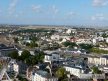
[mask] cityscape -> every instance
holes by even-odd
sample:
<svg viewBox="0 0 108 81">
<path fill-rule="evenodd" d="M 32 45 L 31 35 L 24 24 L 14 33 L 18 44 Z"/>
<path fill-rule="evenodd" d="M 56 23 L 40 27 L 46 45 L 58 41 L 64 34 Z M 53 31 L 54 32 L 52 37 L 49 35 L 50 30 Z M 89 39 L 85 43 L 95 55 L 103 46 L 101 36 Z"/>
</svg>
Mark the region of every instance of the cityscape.
<svg viewBox="0 0 108 81">
<path fill-rule="evenodd" d="M 108 10 L 107 12 L 108 5 L 108 1 L 106 0 L 70 0 L 32 0 L 28 1 L 24 0 L 1 0 L 0 3 L 0 81 L 108 81 L 108 22 Z"/>
</svg>

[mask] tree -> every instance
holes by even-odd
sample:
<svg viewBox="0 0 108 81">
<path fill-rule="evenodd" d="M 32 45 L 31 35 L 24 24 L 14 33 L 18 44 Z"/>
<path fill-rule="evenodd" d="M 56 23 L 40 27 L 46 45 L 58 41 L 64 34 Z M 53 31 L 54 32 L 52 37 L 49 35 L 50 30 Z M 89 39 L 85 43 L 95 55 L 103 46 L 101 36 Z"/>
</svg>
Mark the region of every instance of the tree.
<svg viewBox="0 0 108 81">
<path fill-rule="evenodd" d="M 19 38 L 15 37 L 13 38 L 15 43 L 18 43 L 18 39 Z"/>
<path fill-rule="evenodd" d="M 94 74 L 101 74 L 102 72 L 97 68 L 99 67 L 93 66 L 92 69 Z"/>
<path fill-rule="evenodd" d="M 9 54 L 9 58 L 10 57 L 13 59 L 18 59 L 19 55 L 17 50 L 13 51 Z"/>
<path fill-rule="evenodd" d="M 57 77 L 58 75 L 59 81 L 62 81 L 67 78 L 67 73 L 65 69 L 63 68 L 59 68 L 56 72 Z"/>
<path fill-rule="evenodd" d="M 108 36 L 106 33 L 103 33 L 102 36 L 103 38 L 107 38 Z"/>
<path fill-rule="evenodd" d="M 25 59 L 26 64 L 30 65 L 34 65 L 40 63 L 42 63 L 44 58 L 44 52 L 40 51 L 37 51 L 34 56 L 31 55 L 30 57 Z"/>
<path fill-rule="evenodd" d="M 31 56 L 31 57 L 25 59 L 26 64 L 29 65 L 33 65 L 38 64 L 38 61 L 35 56 Z"/>
<path fill-rule="evenodd" d="M 81 43 L 83 44 L 79 44 L 80 48 L 84 49 L 89 50 L 93 48 L 93 45 L 89 44 L 85 44 Z"/>
<path fill-rule="evenodd" d="M 30 44 L 30 46 L 31 48 L 36 47 L 38 47 L 38 44 L 36 42 L 32 41 Z"/>
<path fill-rule="evenodd" d="M 72 48 L 75 46 L 76 46 L 78 45 L 74 42 L 67 41 L 62 43 L 66 48 L 68 46 Z"/>
<path fill-rule="evenodd" d="M 34 58 L 37 59 L 38 62 L 43 62 L 44 56 L 44 52 L 41 51 L 39 52 L 36 54 L 35 54 Z"/>
<path fill-rule="evenodd" d="M 108 50 L 105 50 L 97 48 L 92 48 L 90 51 L 94 53 L 101 54 L 108 54 Z"/>
<path fill-rule="evenodd" d="M 20 60 L 24 60 L 23 61 L 31 56 L 30 52 L 27 50 L 23 50 L 23 53 L 22 51 L 20 58 L 22 59 Z"/>
</svg>

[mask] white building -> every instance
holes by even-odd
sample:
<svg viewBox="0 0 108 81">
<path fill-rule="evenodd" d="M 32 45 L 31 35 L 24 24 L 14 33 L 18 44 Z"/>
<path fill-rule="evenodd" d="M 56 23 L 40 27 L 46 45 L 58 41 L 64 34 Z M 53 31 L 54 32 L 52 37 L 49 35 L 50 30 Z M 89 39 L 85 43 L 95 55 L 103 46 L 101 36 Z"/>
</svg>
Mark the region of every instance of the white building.
<svg viewBox="0 0 108 81">
<path fill-rule="evenodd" d="M 10 72 L 14 72 L 19 73 L 19 66 L 16 62 L 15 60 L 11 60 L 8 66 L 8 71 Z"/>
<path fill-rule="evenodd" d="M 98 42 L 103 41 L 104 41 L 104 38 L 102 37 L 95 37 L 95 39 L 94 37 L 92 41 L 94 45 Z"/>
<path fill-rule="evenodd" d="M 92 41 L 94 46 L 97 42 L 97 39 L 94 38 Z"/>
<path fill-rule="evenodd" d="M 83 44 L 81 43 L 88 44 L 92 44 L 91 39 L 79 39 L 75 42 L 78 44 Z"/>
<path fill-rule="evenodd" d="M 60 40 L 60 36 L 58 35 L 52 35 L 51 38 L 53 40 Z"/>
<path fill-rule="evenodd" d="M 58 81 L 58 78 L 53 77 L 48 73 L 45 71 L 39 70 L 37 71 L 32 73 L 32 81 Z"/>
<path fill-rule="evenodd" d="M 64 67 L 66 70 L 68 72 L 72 75 L 79 77 L 80 77 L 80 75 L 84 73 L 84 69 L 80 67 L 77 67 L 69 65 L 65 65 Z"/>
<path fill-rule="evenodd" d="M 93 56 L 88 57 L 88 62 L 89 64 L 102 65 L 106 65 L 104 66 L 108 65 L 108 55 L 104 55 L 99 57 Z"/>
<path fill-rule="evenodd" d="M 67 34 L 76 33 L 76 29 L 68 29 L 66 32 Z"/>
<path fill-rule="evenodd" d="M 106 43 L 108 43 L 108 38 L 106 38 Z"/>
<path fill-rule="evenodd" d="M 46 54 L 44 60 L 44 62 L 48 62 L 59 61 L 60 57 L 61 56 L 57 53 L 52 53 L 50 54 Z"/>
<path fill-rule="evenodd" d="M 102 55 L 104 56 L 100 57 L 100 65 L 108 65 L 108 55 Z"/>
</svg>

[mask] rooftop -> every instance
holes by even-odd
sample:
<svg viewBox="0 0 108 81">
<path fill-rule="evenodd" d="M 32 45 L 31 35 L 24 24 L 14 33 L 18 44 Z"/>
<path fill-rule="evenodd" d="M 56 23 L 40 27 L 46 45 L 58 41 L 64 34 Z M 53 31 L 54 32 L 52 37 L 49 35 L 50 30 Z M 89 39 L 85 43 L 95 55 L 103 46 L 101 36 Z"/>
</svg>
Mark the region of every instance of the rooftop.
<svg viewBox="0 0 108 81">
<path fill-rule="evenodd" d="M 104 58 L 108 59 L 108 55 L 103 55 L 102 58 Z"/>
</svg>

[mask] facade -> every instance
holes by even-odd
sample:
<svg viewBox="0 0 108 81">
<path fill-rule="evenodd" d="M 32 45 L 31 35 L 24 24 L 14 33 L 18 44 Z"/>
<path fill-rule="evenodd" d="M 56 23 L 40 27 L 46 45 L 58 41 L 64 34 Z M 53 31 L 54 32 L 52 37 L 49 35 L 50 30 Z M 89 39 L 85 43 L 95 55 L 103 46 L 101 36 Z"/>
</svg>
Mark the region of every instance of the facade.
<svg viewBox="0 0 108 81">
<path fill-rule="evenodd" d="M 102 65 L 106 65 L 104 66 L 108 65 L 108 55 L 102 55 L 104 56 L 96 57 L 97 56 L 88 57 L 88 62 L 89 64 Z"/>
<path fill-rule="evenodd" d="M 99 65 L 100 63 L 100 57 L 93 56 L 89 56 L 91 57 L 88 57 L 88 63 L 90 64 L 94 64 Z"/>
<path fill-rule="evenodd" d="M 70 66 L 72 65 L 67 65 L 63 67 L 66 69 L 67 73 L 68 72 L 72 75 L 79 77 L 81 76 L 79 75 L 84 73 L 84 69 L 80 67 Z"/>
<path fill-rule="evenodd" d="M 56 53 L 51 53 L 53 54 L 46 54 L 44 60 L 44 62 L 48 62 L 59 61 L 60 55 Z"/>
<path fill-rule="evenodd" d="M 58 81 L 58 78 L 54 77 L 53 77 L 48 73 L 45 71 L 39 70 L 35 72 L 33 72 L 32 77 L 32 81 Z"/>
<path fill-rule="evenodd" d="M 36 68 L 34 67 L 28 67 L 26 72 L 26 76 L 29 81 L 33 80 L 32 79 L 32 71 L 36 70 Z"/>
<path fill-rule="evenodd" d="M 8 54 L 15 50 L 17 50 L 13 47 L 8 47 L 2 44 L 0 44 L 0 56 L 8 56 Z"/>
<path fill-rule="evenodd" d="M 10 61 L 10 62 L 8 66 L 8 71 L 10 72 L 14 72 L 19 73 L 19 65 L 15 62 L 17 61 L 14 60 Z"/>
</svg>

